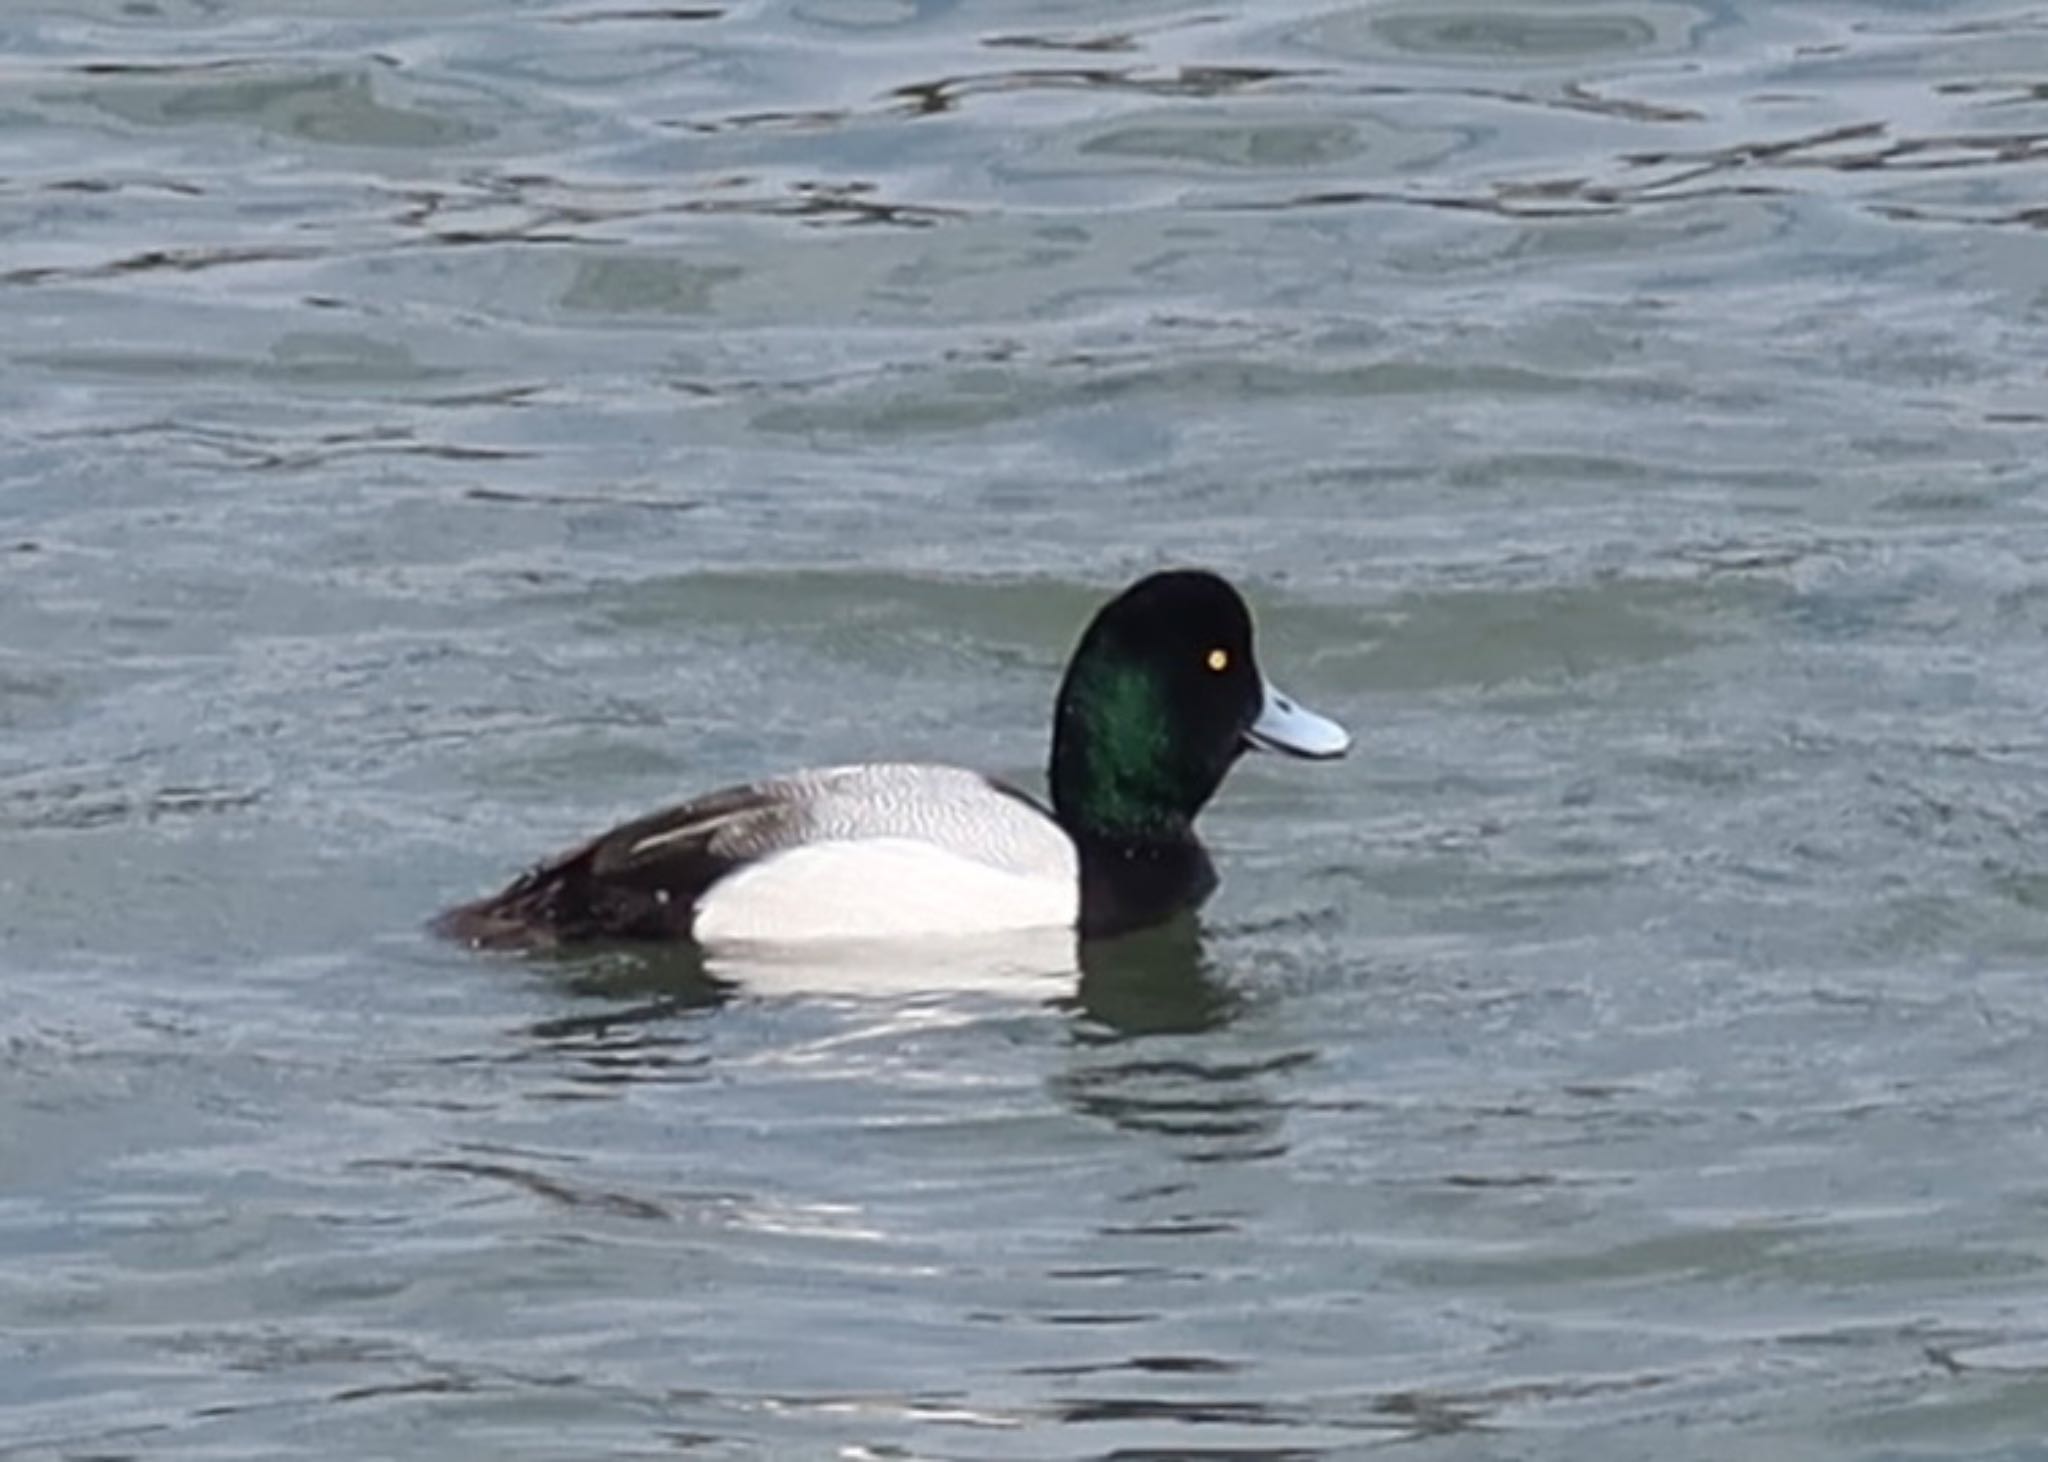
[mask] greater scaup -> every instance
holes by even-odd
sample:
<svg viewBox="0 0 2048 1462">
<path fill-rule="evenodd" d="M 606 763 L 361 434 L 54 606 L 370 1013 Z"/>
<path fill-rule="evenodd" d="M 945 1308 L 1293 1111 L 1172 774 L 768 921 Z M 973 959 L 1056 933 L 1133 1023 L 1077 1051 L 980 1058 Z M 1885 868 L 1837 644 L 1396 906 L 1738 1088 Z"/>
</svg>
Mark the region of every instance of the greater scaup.
<svg viewBox="0 0 2048 1462">
<path fill-rule="evenodd" d="M 1254 658 L 1252 618 L 1237 590 L 1211 572 L 1180 569 L 1146 576 L 1098 611 L 1073 653 L 1057 698 L 1050 767 L 1051 811 L 1024 792 L 977 772 L 940 765 L 876 763 L 804 771 L 710 794 L 626 823 L 534 869 L 493 896 L 449 910 L 435 922 L 440 932 L 482 947 L 532 947 L 593 940 L 689 940 L 708 947 L 735 942 L 987 933 L 1070 926 L 1089 939 L 1145 928 L 1200 905 L 1218 881 L 1192 822 L 1241 752 L 1256 747 L 1319 760 L 1342 756 L 1351 743 L 1342 727 L 1297 705 L 1266 682 Z"/>
</svg>

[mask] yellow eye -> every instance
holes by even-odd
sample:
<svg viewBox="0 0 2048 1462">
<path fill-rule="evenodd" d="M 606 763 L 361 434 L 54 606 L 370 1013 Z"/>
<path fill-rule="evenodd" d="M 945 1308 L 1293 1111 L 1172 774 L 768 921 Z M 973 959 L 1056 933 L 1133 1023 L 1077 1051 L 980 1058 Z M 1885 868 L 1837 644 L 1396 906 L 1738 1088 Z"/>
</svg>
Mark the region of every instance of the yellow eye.
<svg viewBox="0 0 2048 1462">
<path fill-rule="evenodd" d="M 1228 651 L 1222 648 L 1214 648 L 1207 654 L 1206 663 L 1210 671 L 1219 673 L 1227 669 L 1230 663 L 1230 656 Z"/>
</svg>

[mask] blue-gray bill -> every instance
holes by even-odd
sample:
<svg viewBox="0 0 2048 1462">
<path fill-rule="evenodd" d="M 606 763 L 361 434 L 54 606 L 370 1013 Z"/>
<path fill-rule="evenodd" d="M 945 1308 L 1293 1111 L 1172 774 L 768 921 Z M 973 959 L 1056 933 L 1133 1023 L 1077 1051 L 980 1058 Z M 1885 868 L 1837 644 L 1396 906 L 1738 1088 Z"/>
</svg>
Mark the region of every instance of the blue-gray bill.
<svg viewBox="0 0 2048 1462">
<path fill-rule="evenodd" d="M 1331 759 L 1344 755 L 1352 745 L 1350 735 L 1341 725 L 1301 706 L 1267 682 L 1262 682 L 1263 702 L 1260 713 L 1246 734 L 1246 742 L 1254 748 L 1310 759 Z"/>
</svg>

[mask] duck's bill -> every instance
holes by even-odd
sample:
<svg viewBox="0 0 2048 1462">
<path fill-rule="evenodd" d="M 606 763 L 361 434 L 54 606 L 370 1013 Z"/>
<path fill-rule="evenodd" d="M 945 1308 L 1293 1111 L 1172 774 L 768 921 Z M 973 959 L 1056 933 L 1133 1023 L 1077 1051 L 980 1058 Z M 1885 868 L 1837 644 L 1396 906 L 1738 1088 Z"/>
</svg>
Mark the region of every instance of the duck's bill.
<svg viewBox="0 0 2048 1462">
<path fill-rule="evenodd" d="M 1246 733 L 1246 742 L 1254 748 L 1310 759 L 1329 759 L 1343 756 L 1350 748 L 1351 736 L 1341 725 L 1301 706 L 1268 683 L 1262 681 L 1263 701 L 1259 715 Z"/>
</svg>

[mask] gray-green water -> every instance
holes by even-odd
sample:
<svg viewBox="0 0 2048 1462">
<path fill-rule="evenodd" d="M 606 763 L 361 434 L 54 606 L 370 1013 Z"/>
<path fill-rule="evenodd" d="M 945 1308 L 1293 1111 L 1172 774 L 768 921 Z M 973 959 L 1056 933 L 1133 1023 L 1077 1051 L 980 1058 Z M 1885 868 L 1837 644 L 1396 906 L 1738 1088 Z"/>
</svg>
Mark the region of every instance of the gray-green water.
<svg viewBox="0 0 2048 1462">
<path fill-rule="evenodd" d="M 0 1447 L 4 1457 L 1291 1458 L 2018 1458 L 2048 1455 L 2048 15 L 2032 5 L 1643 0 L 1150 3 L 30 0 L 0 15 Z M 740 995 L 719 1005 L 674 961 L 525 964 L 433 946 L 419 920 L 609 820 L 757 771 L 880 755 L 928 755 L 1031 776 L 1063 652 L 1100 596 L 1145 568 L 1194 559 L 1248 586 L 1275 677 L 1361 734 L 1341 766 L 1244 765 L 1205 822 L 1226 879 L 1197 947 L 1142 946 L 1018 999 L 935 962 L 920 993 Z"/>
</svg>

